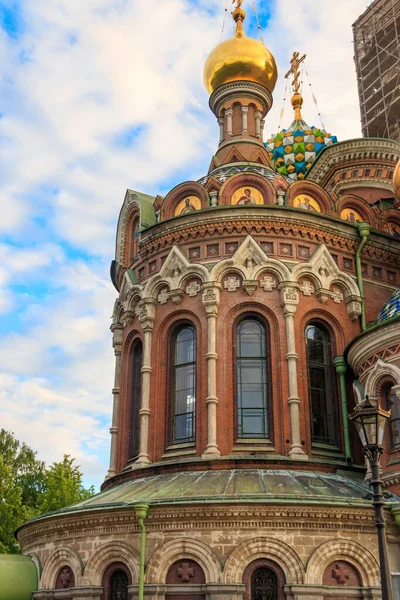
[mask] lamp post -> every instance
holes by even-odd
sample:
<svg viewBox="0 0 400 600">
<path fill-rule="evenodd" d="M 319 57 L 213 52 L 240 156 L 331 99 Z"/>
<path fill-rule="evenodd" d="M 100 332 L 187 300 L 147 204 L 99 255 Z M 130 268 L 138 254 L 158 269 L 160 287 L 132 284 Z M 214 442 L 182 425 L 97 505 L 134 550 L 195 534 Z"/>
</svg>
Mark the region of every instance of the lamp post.
<svg viewBox="0 0 400 600">
<path fill-rule="evenodd" d="M 366 395 L 366 399 L 356 407 L 353 413 L 349 417 L 355 424 L 359 434 L 363 447 L 363 452 L 370 462 L 371 468 L 371 483 L 373 490 L 373 500 L 376 516 L 376 526 L 378 534 L 378 541 L 381 579 L 382 593 L 382 600 L 393 600 L 393 595 L 389 565 L 385 530 L 386 526 L 384 516 L 384 505 L 379 468 L 379 462 L 383 449 L 382 444 L 385 424 L 390 415 L 390 411 L 386 411 L 379 407 L 373 406 Z"/>
</svg>

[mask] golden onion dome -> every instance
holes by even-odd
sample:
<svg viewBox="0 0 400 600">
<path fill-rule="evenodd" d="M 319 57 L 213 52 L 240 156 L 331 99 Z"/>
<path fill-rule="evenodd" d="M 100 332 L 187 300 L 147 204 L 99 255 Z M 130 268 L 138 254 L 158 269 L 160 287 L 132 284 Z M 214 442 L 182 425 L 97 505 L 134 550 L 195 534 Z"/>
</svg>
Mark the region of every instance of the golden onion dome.
<svg viewBox="0 0 400 600">
<path fill-rule="evenodd" d="M 236 81 L 250 81 L 260 84 L 272 92 L 276 83 L 278 72 L 274 57 L 268 49 L 260 42 L 254 39 L 247 37 L 243 29 L 243 22 L 246 13 L 241 7 L 241 1 L 239 0 L 236 8 L 232 13 L 236 28 L 234 37 L 223 42 L 214 48 L 206 61 L 204 69 L 204 82 L 207 90 L 210 94 L 223 84 Z"/>
<path fill-rule="evenodd" d="M 400 159 L 397 163 L 393 176 L 393 188 L 396 199 L 400 201 Z"/>
</svg>

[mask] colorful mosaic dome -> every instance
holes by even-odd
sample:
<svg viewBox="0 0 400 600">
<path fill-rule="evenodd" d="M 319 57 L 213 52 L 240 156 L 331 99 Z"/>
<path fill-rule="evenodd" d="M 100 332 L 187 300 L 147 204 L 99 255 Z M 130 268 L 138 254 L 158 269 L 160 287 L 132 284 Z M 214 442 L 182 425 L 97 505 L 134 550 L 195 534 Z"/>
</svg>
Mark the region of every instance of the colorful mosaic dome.
<svg viewBox="0 0 400 600">
<path fill-rule="evenodd" d="M 324 148 L 337 142 L 337 137 L 332 135 L 324 130 L 313 126 L 311 127 L 302 119 L 300 111 L 303 100 L 300 94 L 295 94 L 292 99 L 292 104 L 295 110 L 295 119 L 287 130 L 284 129 L 266 142 L 265 146 L 269 153 L 269 157 L 273 161 L 275 168 L 281 175 L 288 176 L 291 180 L 303 179 L 307 171 L 311 166 L 319 154 Z"/>
<path fill-rule="evenodd" d="M 380 323 L 392 318 L 398 316 L 400 317 L 400 287 L 393 292 L 393 293 L 386 302 L 379 313 L 375 323 Z"/>
</svg>

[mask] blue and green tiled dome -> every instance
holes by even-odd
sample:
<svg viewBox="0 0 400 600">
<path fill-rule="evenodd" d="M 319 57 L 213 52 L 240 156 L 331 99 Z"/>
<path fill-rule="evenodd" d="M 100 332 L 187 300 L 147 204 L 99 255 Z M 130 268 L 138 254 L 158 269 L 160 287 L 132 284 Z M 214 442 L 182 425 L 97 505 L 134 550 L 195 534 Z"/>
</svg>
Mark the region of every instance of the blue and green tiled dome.
<svg viewBox="0 0 400 600">
<path fill-rule="evenodd" d="M 292 99 L 292 104 L 295 109 L 295 119 L 287 130 L 284 129 L 266 142 L 265 146 L 269 153 L 269 157 L 273 161 L 275 168 L 281 175 L 288 176 L 291 180 L 303 179 L 307 171 L 311 166 L 319 154 L 324 148 L 337 142 L 337 137 L 332 135 L 321 128 L 309 127 L 305 121 L 301 117 L 300 109 L 303 101 L 300 94 L 295 94 Z"/>
<path fill-rule="evenodd" d="M 400 317 L 400 288 L 397 288 L 388 299 L 380 311 L 376 320 L 376 323 L 380 323 L 385 321 L 394 317 Z"/>
</svg>

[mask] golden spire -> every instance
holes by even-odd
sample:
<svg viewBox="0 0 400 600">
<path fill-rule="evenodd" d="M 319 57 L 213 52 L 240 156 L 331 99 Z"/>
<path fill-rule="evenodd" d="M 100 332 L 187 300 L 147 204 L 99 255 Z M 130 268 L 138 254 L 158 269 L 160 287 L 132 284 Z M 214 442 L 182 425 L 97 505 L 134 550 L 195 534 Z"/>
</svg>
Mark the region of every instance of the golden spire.
<svg viewBox="0 0 400 600">
<path fill-rule="evenodd" d="M 299 52 L 294 52 L 291 61 L 291 67 L 289 71 L 284 75 L 287 80 L 291 74 L 293 77 L 292 86 L 294 94 L 291 100 L 292 105 L 295 111 L 295 120 L 302 120 L 301 109 L 303 103 L 303 99 L 299 91 L 300 89 L 300 84 L 299 80 L 300 74 L 299 66 L 306 59 L 306 53 L 299 59 Z"/>
<path fill-rule="evenodd" d="M 236 1 L 236 6 L 232 14 L 233 19 L 236 24 L 235 37 L 239 38 L 247 36 L 246 35 L 243 28 L 243 22 L 246 16 L 246 14 L 242 6 L 243 0 L 231 0 L 233 5 Z"/>
</svg>

